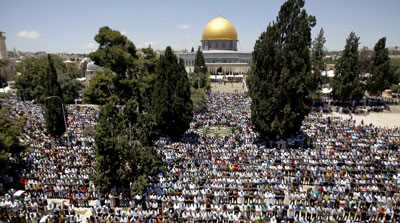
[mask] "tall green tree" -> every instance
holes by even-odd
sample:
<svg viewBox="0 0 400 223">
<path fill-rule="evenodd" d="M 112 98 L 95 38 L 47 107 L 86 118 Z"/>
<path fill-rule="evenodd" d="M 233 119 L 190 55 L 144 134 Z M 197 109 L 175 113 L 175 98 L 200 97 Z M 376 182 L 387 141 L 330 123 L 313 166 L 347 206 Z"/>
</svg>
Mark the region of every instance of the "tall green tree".
<svg viewBox="0 0 400 223">
<path fill-rule="evenodd" d="M 83 96 L 85 101 L 103 105 L 100 110 L 95 138 L 96 144 L 96 159 L 95 172 L 92 177 L 93 182 L 101 190 L 108 191 L 114 186 L 127 188 L 133 182 L 132 193 L 142 193 L 147 188 L 148 180 L 148 175 L 154 174 L 162 164 L 160 156 L 155 153 L 151 146 L 153 141 L 158 135 L 158 122 L 156 115 L 158 111 L 154 112 L 151 107 L 153 91 L 156 87 L 155 80 L 158 58 L 152 47 L 142 49 L 142 54 L 137 54 L 134 44 L 118 31 L 103 26 L 94 38 L 99 44 L 98 50 L 89 55 L 96 64 L 112 71 L 112 74 L 97 74 L 92 81 L 90 86 L 85 91 Z M 175 98 L 166 98 L 167 104 Z M 178 83 L 177 79 L 174 84 Z"/>
<path fill-rule="evenodd" d="M 152 97 L 151 110 L 155 116 L 159 131 L 162 136 L 167 136 L 175 140 L 179 139 L 185 131 L 189 128 L 189 124 L 193 116 L 193 106 L 190 97 L 190 86 L 184 66 L 183 60 L 179 60 L 173 52 L 169 45 L 166 49 L 164 54 L 160 56 L 160 61 L 157 69 Z"/>
<path fill-rule="evenodd" d="M 200 46 L 199 46 L 197 51 L 195 60 L 194 69 L 194 73 L 206 73 L 208 72 L 203 53 L 202 52 Z"/>
<path fill-rule="evenodd" d="M 208 72 L 203 53 L 202 52 L 200 46 L 197 51 L 195 60 L 194 69 L 194 73 L 190 73 L 189 76 L 189 80 L 192 87 L 196 89 L 201 88 L 203 88 L 203 90 L 207 89 L 207 90 L 211 88 L 211 82 L 210 75 Z"/>
<path fill-rule="evenodd" d="M 316 90 L 321 86 L 317 86 L 322 83 L 321 72 L 326 70 L 326 65 L 324 59 L 326 55 L 326 50 L 324 47 L 325 42 L 326 44 L 326 40 L 324 36 L 324 31 L 321 27 L 320 31 L 316 37 L 312 42 L 311 54 L 312 72 L 313 70 L 312 75 L 310 79 L 310 85 Z"/>
<path fill-rule="evenodd" d="M 367 82 L 367 89 L 370 94 L 380 96 L 382 92 L 390 87 L 393 77 L 392 71 L 390 67 L 390 61 L 388 49 L 385 47 L 386 43 L 386 37 L 382 37 L 376 44 L 374 48 L 374 52 L 372 71 L 371 76 Z"/>
<path fill-rule="evenodd" d="M 249 92 L 252 99 L 251 112 L 252 115 L 251 120 L 256 129 L 262 136 L 271 139 L 281 139 L 296 134 L 300 128 L 303 119 L 309 112 L 310 95 L 315 89 L 314 84 L 310 80 L 312 79 L 310 54 L 311 40 L 311 28 L 315 26 L 316 21 L 314 17 L 308 15 L 304 8 L 304 0 L 288 0 L 281 7 L 279 14 L 274 22 L 268 26 L 267 31 L 262 33 L 254 46 L 253 59 L 253 64 L 248 79 Z"/>
<path fill-rule="evenodd" d="M 336 66 L 335 78 L 333 79 L 332 86 L 332 92 L 334 99 L 343 101 L 358 100 L 362 98 L 364 93 L 364 86 L 361 82 L 360 76 L 359 61 L 359 53 L 358 51 L 359 39 L 354 32 L 351 32 L 348 38 L 347 37 L 345 48 L 340 57 Z"/>
<path fill-rule="evenodd" d="M 62 100 L 63 98 L 61 87 L 57 80 L 57 72 L 52 59 L 51 55 L 49 53 L 48 57 L 48 66 L 46 75 L 43 79 L 44 83 L 45 95 L 44 93 L 45 98 L 44 102 L 45 108 L 45 118 L 47 131 L 53 136 L 58 137 L 62 135 L 66 131 L 65 126 L 64 118 L 67 119 L 67 115 L 65 110 L 65 118 L 63 115 L 63 108 L 60 99 Z"/>
</svg>

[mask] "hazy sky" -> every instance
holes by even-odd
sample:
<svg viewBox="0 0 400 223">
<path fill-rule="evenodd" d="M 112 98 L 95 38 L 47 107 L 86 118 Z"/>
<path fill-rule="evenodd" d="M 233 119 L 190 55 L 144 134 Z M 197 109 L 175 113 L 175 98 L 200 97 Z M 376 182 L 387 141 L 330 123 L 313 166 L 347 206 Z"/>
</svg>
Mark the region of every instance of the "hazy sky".
<svg viewBox="0 0 400 223">
<path fill-rule="evenodd" d="M 97 48 L 93 38 L 100 27 L 105 26 L 121 31 L 138 47 L 144 47 L 150 43 L 154 49 L 163 49 L 169 45 L 175 50 L 197 48 L 200 44 L 201 34 L 204 27 L 210 20 L 218 16 L 218 9 L 221 8 L 221 15 L 231 21 L 238 31 L 239 51 L 251 52 L 255 42 L 270 22 L 275 19 L 284 0 L 158 0 L 129 1 L 107 0 L 1 0 L 0 15 L 0 30 L 6 33 L 8 50 L 31 51 L 86 53 Z M 400 0 L 306 0 L 305 8 L 310 15 L 316 16 L 317 25 L 313 30 L 313 39 L 320 28 L 324 28 L 327 41 L 325 45 L 329 50 L 342 50 L 345 44 L 345 40 L 352 30 L 360 37 L 361 46 L 373 47 L 379 38 L 387 36 L 387 46 L 400 46 L 400 28 L 399 24 Z"/>
</svg>

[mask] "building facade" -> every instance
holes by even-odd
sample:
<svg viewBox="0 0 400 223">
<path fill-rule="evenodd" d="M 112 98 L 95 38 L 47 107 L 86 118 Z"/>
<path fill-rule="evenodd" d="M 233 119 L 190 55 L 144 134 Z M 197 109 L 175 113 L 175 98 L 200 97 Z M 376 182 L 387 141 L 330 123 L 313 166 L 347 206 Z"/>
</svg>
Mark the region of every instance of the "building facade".
<svg viewBox="0 0 400 223">
<path fill-rule="evenodd" d="M 4 34 L 4 32 L 0 32 L 0 59 L 3 60 L 8 60 L 8 57 L 6 45 L 6 37 L 2 34 Z"/>
<path fill-rule="evenodd" d="M 219 16 L 209 22 L 204 28 L 202 33 L 201 46 L 207 68 L 210 74 L 212 79 L 224 79 L 227 77 L 242 77 L 249 71 L 252 60 L 252 53 L 238 52 L 237 47 L 238 39 L 236 30 L 232 23 L 224 17 Z M 184 53 L 178 55 L 184 59 L 186 71 L 190 73 L 194 71 L 196 52 L 192 52 L 190 53 Z"/>
</svg>

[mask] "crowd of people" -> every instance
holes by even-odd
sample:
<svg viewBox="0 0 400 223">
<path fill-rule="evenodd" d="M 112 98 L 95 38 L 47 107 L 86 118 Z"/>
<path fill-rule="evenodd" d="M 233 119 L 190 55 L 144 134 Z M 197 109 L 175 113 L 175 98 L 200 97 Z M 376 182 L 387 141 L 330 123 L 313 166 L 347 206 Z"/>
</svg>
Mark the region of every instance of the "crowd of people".
<svg viewBox="0 0 400 223">
<path fill-rule="evenodd" d="M 89 207 L 89 200 L 94 199 L 93 186 L 89 184 L 89 177 L 93 171 L 94 155 L 94 141 L 93 134 L 86 130 L 93 129 L 96 122 L 97 108 L 91 106 L 67 105 L 68 117 L 68 134 L 56 139 L 45 133 L 44 114 L 44 110 L 42 106 L 31 102 L 25 102 L 12 98 L 2 101 L 2 106 L 8 107 L 9 115 L 14 116 L 19 115 L 23 115 L 27 116 L 27 122 L 22 133 L 21 139 L 27 147 L 24 158 L 25 168 L 20 171 L 21 182 L 25 185 L 24 199 L 14 199 L 11 191 L 2 202 L 0 207 L 8 209 L 12 212 L 25 213 L 27 218 L 34 222 L 38 219 L 45 217 L 47 212 L 53 216 L 53 212 L 48 211 L 48 199 L 68 199 L 70 205 L 80 207 Z M 57 214 L 74 218 L 78 218 L 72 210 L 64 213 L 63 208 L 54 203 L 50 207 L 54 206 Z M 14 202 L 24 204 L 10 206 Z"/>
<path fill-rule="evenodd" d="M 400 128 L 382 128 L 371 125 L 355 125 L 352 120 L 328 116 L 320 112 L 312 112 L 305 119 L 302 126 L 303 142 L 292 144 L 282 141 L 268 144 L 260 142 L 250 122 L 250 109 L 251 99 L 246 95 L 213 93 L 208 96 L 207 109 L 195 115 L 184 140 L 177 142 L 161 139 L 155 142 L 155 149 L 162 154 L 167 167 L 156 176 L 149 177 L 149 187 L 146 193 L 128 198 L 118 194 L 99 194 L 89 180 L 95 158 L 93 137 L 88 130 L 95 125 L 97 108 L 75 105 L 68 105 L 69 135 L 56 140 L 44 134 L 43 114 L 41 106 L 10 99 L 2 103 L 15 113 L 28 115 L 28 122 L 23 137 L 30 150 L 26 157 L 26 170 L 22 172 L 26 197 L 21 201 L 15 201 L 11 192 L 1 201 L 0 206 L 11 213 L 14 207 L 18 206 L 28 219 L 32 212 L 40 216 L 53 216 L 49 221 L 77 222 L 81 221 L 96 222 L 301 222 L 323 222 L 400 221 L 400 155 L 399 150 Z M 213 136 L 197 134 L 197 128 L 206 129 L 212 125 L 231 129 L 231 134 L 223 136 Z M 90 207 L 91 215 L 87 220 L 75 214 L 77 207 Z M 66 203 L 57 204 L 48 202 L 49 198 L 66 199 Z"/>
</svg>

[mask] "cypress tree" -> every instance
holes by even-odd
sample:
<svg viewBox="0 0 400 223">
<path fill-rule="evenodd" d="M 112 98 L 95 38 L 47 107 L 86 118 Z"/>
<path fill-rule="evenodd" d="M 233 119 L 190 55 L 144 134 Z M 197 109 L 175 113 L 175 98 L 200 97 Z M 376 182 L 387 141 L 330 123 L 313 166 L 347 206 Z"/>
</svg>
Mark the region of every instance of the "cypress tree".
<svg viewBox="0 0 400 223">
<path fill-rule="evenodd" d="M 205 62 L 204 56 L 202 52 L 200 47 L 199 46 L 196 55 L 194 67 L 194 73 L 207 73 L 207 68 Z"/>
<path fill-rule="evenodd" d="M 159 132 L 163 136 L 167 136 L 174 140 L 178 140 L 183 133 L 189 128 L 189 124 L 193 116 L 193 106 L 190 97 L 190 87 L 188 78 L 184 67 L 183 60 L 178 61 L 177 57 L 169 46 L 166 49 L 164 54 L 160 56 L 160 60 L 157 69 L 152 97 L 151 110 L 155 116 Z"/>
<path fill-rule="evenodd" d="M 118 141 L 117 135 L 121 129 L 121 121 L 118 109 L 112 102 L 108 102 L 107 104 L 103 105 L 100 109 L 96 127 L 95 138 L 96 146 L 95 150 L 96 158 L 95 169 L 95 173 L 92 177 L 92 181 L 95 183 L 96 187 L 102 190 L 108 191 L 114 186 L 120 186 L 120 180 L 116 172 L 121 168 L 121 163 L 123 166 L 123 161 L 120 156 L 120 154 L 117 149 Z"/>
<path fill-rule="evenodd" d="M 322 27 L 319 33 L 312 43 L 311 56 L 312 65 L 312 69 L 313 73 L 312 74 L 312 78 L 310 79 L 310 83 L 315 90 L 317 90 L 319 86 L 317 85 L 322 82 L 321 81 L 321 72 L 326 70 L 326 65 L 324 61 L 324 58 L 326 54 L 326 50 L 324 49 L 324 45 L 326 41 L 325 37 L 324 36 L 324 31 Z"/>
<path fill-rule="evenodd" d="M 288 137 L 297 133 L 300 128 L 303 118 L 308 114 L 309 110 L 308 106 L 310 93 L 314 90 L 312 85 L 315 84 L 308 81 L 312 78 L 310 57 L 311 37 L 311 29 L 315 24 L 315 17 L 309 16 L 303 8 L 304 4 L 304 0 L 289 0 L 282 5 L 275 22 L 269 25 L 266 32 L 263 32 L 257 41 L 254 47 L 252 68 L 248 78 L 249 92 L 252 99 L 251 112 L 252 115 L 251 120 L 256 129 L 262 136 L 271 139 L 279 139 Z"/>
<path fill-rule="evenodd" d="M 386 43 L 386 38 L 384 37 L 379 40 L 376 44 L 374 48 L 374 52 L 375 52 L 373 60 L 373 64 L 371 77 L 367 80 L 367 88 L 369 93 L 373 95 L 380 95 L 386 89 L 390 87 L 392 76 L 390 66 L 390 61 L 388 49 L 384 47 Z"/>
<path fill-rule="evenodd" d="M 60 100 L 63 99 L 62 93 L 60 85 L 57 81 L 57 72 L 52 59 L 52 55 L 48 54 L 48 65 L 47 72 L 44 78 L 45 93 L 45 97 L 47 98 L 44 102 L 45 108 L 45 115 L 46 127 L 48 131 L 52 136 L 57 137 L 61 136 L 66 130 L 64 121 L 62 105 Z M 48 98 L 52 96 L 56 96 L 60 98 L 60 99 L 56 98 L 57 97 Z M 66 117 L 67 115 L 65 110 Z M 64 118 L 67 120 L 67 117 Z"/>
<path fill-rule="evenodd" d="M 346 101 L 357 100 L 361 99 L 364 93 L 364 87 L 360 80 L 359 57 L 358 47 L 359 43 L 359 37 L 356 36 L 354 32 L 351 32 L 348 38 L 347 37 L 345 48 L 342 54 L 337 63 L 335 77 L 332 83 L 332 92 L 334 99 L 342 101 Z"/>
<path fill-rule="evenodd" d="M 204 56 L 202 52 L 200 46 L 197 51 L 196 55 L 194 67 L 194 73 L 189 76 L 192 87 L 196 89 L 201 88 L 210 89 L 211 87 L 211 82 L 205 62 Z"/>
</svg>

